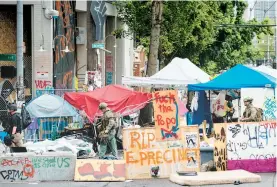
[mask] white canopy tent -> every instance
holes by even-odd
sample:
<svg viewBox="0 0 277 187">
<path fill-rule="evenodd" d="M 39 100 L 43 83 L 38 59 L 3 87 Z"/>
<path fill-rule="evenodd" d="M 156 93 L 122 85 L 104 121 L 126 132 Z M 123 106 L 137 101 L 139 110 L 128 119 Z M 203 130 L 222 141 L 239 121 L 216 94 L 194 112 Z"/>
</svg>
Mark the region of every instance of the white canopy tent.
<svg viewBox="0 0 277 187">
<path fill-rule="evenodd" d="M 166 87 L 173 86 L 176 88 L 181 88 L 186 87 L 187 84 L 194 84 L 199 82 L 196 80 L 176 80 L 164 79 L 160 79 L 149 77 L 122 77 L 122 82 L 124 85 L 133 86 L 138 86 L 143 87 L 150 86 L 156 88 L 161 88 Z"/>
<path fill-rule="evenodd" d="M 183 59 L 176 57 L 165 67 L 157 73 L 154 75 L 150 77 L 123 77 L 121 82 L 125 85 L 134 86 L 143 86 L 162 87 L 167 87 L 171 85 L 171 86 L 178 87 L 186 87 L 188 83 L 189 84 L 202 83 L 206 82 L 210 80 L 210 76 L 191 62 L 189 59 Z"/>
<path fill-rule="evenodd" d="M 277 70 L 269 67 L 268 66 L 260 65 L 262 66 L 254 67 L 255 71 L 256 70 L 269 75 L 273 77 L 277 78 Z"/>
</svg>

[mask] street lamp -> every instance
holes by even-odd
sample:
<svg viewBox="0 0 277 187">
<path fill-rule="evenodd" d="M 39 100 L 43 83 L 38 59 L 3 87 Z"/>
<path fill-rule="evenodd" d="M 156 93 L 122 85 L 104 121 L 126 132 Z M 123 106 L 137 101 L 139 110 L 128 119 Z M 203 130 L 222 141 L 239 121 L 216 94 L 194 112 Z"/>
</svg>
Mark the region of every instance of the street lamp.
<svg viewBox="0 0 277 187">
<path fill-rule="evenodd" d="M 59 37 L 64 37 L 65 39 L 66 46 L 65 49 L 61 50 L 62 51 L 66 53 L 71 52 L 68 47 L 68 45 L 67 38 L 63 35 L 58 35 L 54 37 L 53 42 L 52 48 L 55 50 L 54 43 L 55 39 L 57 39 Z"/>
<path fill-rule="evenodd" d="M 106 39 L 109 37 L 113 37 L 115 39 L 115 43 L 113 47 L 116 48 L 117 47 L 116 42 L 116 37 L 113 35 L 109 35 L 105 37 L 104 42 L 106 42 Z"/>
</svg>

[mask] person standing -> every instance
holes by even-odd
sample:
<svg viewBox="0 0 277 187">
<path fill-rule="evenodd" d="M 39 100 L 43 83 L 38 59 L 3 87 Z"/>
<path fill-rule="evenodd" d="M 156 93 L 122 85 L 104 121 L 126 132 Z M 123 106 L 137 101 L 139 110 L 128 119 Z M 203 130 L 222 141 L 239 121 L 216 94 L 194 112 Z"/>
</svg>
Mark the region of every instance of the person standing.
<svg viewBox="0 0 277 187">
<path fill-rule="evenodd" d="M 8 107 L 8 112 L 10 116 L 9 117 L 9 125 L 7 129 L 7 133 L 9 134 L 9 137 L 6 138 L 6 145 L 12 147 L 23 147 L 22 134 L 22 126 L 21 119 L 18 113 L 16 113 L 17 111 L 17 105 L 15 104 L 9 104 Z M 5 140 L 4 141 L 5 143 Z"/>
<path fill-rule="evenodd" d="M 112 154 L 113 156 L 117 158 L 117 145 L 115 136 L 116 134 L 116 124 L 115 117 L 112 111 L 108 108 L 106 103 L 100 103 L 99 108 L 103 113 L 101 125 L 99 127 L 100 148 L 99 153 L 99 157 L 100 159 L 104 157 L 106 153 L 108 145 L 112 152 Z"/>
</svg>

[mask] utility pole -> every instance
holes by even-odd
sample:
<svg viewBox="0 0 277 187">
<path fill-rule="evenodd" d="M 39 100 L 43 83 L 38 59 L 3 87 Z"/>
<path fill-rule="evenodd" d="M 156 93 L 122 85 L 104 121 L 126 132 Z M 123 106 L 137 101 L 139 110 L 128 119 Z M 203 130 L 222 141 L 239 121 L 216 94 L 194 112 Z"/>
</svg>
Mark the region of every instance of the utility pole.
<svg viewBox="0 0 277 187">
<path fill-rule="evenodd" d="M 25 99 L 24 86 L 24 80 L 23 61 L 23 0 L 17 0 L 17 65 L 16 63 L 17 71 L 17 100 L 19 103 L 23 103 Z"/>
</svg>

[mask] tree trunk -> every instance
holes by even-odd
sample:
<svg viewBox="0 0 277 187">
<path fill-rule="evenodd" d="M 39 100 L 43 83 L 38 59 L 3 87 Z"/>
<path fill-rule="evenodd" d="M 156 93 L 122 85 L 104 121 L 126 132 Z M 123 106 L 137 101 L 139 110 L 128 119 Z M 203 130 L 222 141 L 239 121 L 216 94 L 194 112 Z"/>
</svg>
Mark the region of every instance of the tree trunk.
<svg viewBox="0 0 277 187">
<path fill-rule="evenodd" d="M 153 0 L 152 3 L 152 23 L 150 41 L 149 55 L 148 59 L 147 70 L 147 76 L 151 76 L 155 74 L 157 71 L 157 62 L 158 56 L 159 42 L 160 36 L 161 24 L 162 18 L 163 4 L 162 0 L 158 1 Z M 139 124 L 141 125 L 152 122 L 153 110 L 153 103 L 148 103 L 145 108 L 143 108 L 140 112 L 139 120 Z"/>
<path fill-rule="evenodd" d="M 151 19 L 152 24 L 151 31 L 150 42 L 149 55 L 147 67 L 147 75 L 150 76 L 154 75 L 156 73 L 157 67 L 158 51 L 159 47 L 159 43 L 161 26 L 162 16 L 163 6 L 163 2 L 161 1 L 155 1 L 153 0 L 152 3 L 152 21 Z"/>
</svg>

